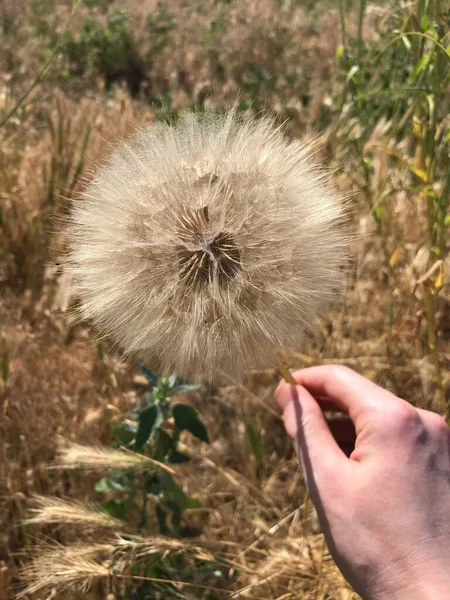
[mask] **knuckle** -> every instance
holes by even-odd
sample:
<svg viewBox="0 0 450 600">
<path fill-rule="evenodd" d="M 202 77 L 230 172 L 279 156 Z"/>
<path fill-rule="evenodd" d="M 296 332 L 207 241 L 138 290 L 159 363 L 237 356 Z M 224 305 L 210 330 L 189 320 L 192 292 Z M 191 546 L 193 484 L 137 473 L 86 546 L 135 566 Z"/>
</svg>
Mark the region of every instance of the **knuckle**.
<svg viewBox="0 0 450 600">
<path fill-rule="evenodd" d="M 392 402 L 387 409 L 387 416 L 388 416 L 390 425 L 396 429 L 402 431 L 414 431 L 419 426 L 423 426 L 422 422 L 418 413 L 413 406 L 404 401 L 399 401 L 397 402 Z"/>
<path fill-rule="evenodd" d="M 338 377 L 348 377 L 349 373 L 350 374 L 354 372 L 348 367 L 347 366 L 338 364 L 339 365 L 333 365 L 330 367 L 332 370 L 334 375 Z"/>
<path fill-rule="evenodd" d="M 444 418 L 440 415 L 431 411 L 428 416 L 427 414 L 428 425 L 432 432 L 438 435 L 449 435 L 450 430 Z"/>
<path fill-rule="evenodd" d="M 352 380 L 355 375 L 355 371 L 344 365 L 336 364 L 329 367 L 330 371 L 330 375 L 331 379 L 338 381 L 342 383 L 347 383 Z"/>
</svg>

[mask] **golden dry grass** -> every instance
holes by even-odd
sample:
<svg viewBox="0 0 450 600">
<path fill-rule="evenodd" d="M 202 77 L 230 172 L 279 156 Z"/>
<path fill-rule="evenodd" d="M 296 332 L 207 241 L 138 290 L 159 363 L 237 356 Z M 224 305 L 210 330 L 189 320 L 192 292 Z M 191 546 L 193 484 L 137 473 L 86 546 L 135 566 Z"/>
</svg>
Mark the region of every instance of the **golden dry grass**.
<svg viewBox="0 0 450 600">
<path fill-rule="evenodd" d="M 117 88 L 103 94 L 105 82 L 91 74 L 85 78 L 61 79 L 62 59 L 57 56 L 48 75 L 1 132 L 0 151 L 0 600 L 8 600 L 24 586 L 17 573 L 28 562 L 37 538 L 52 539 L 54 554 L 27 568 L 32 582 L 36 567 L 48 569 L 50 590 L 61 572 L 66 579 L 65 597 L 105 598 L 121 586 L 111 569 L 111 547 L 120 539 L 105 531 L 79 552 L 80 533 L 72 528 L 68 533 L 41 519 L 39 526 L 22 523 L 33 515 L 31 498 L 36 495 L 62 497 L 71 502 L 95 501 L 94 476 L 52 469 L 60 435 L 76 443 L 108 444 L 111 424 L 122 421 L 144 390 L 143 382 L 121 357 L 99 351 L 87 324 L 76 324 L 72 317 L 70 285 L 61 269 L 66 245 L 61 229 L 68 206 L 67 182 L 75 192 L 83 185 L 76 173 L 87 123 L 90 129 L 83 175 L 106 157 L 114 140 L 159 115 L 158 107 L 148 107 L 144 95 L 170 97 L 172 111 L 199 104 L 211 109 L 234 103 L 239 92 L 247 99 L 256 74 L 248 66 L 270 64 L 278 75 L 275 87 L 265 80 L 254 108 L 267 108 L 289 117 L 289 134 L 310 137 L 328 106 L 336 75 L 335 52 L 340 40 L 335 2 L 313 21 L 311 10 L 291 2 L 264 1 L 263 8 L 250 0 L 235 1 L 212 43 L 200 42 L 220 16 L 220 3 L 205 0 L 202 11 L 192 9 L 192 3 L 173 0 L 167 3 L 181 27 L 143 79 L 141 95 L 133 98 L 119 79 Z M 188 523 L 202 528 L 201 540 L 186 544 L 188 570 L 200 549 L 205 552 L 226 546 L 226 570 L 238 575 L 231 581 L 218 577 L 216 596 L 273 600 L 350 600 L 356 598 L 335 567 L 325 547 L 313 511 L 306 505 L 301 473 L 272 402 L 275 373 L 250 373 L 244 386 L 230 381 L 219 389 L 203 389 L 189 397 L 208 427 L 211 445 L 201 445 L 187 437 L 182 439 L 192 463 L 175 467 L 177 480 L 203 507 L 188 511 Z M 411 187 L 411 174 L 391 156 L 396 154 L 409 159 L 411 139 L 394 139 L 392 122 L 379 122 L 362 151 L 374 164 L 367 193 L 354 193 L 352 215 L 356 237 L 352 250 L 353 261 L 343 299 L 313 341 L 307 343 L 292 360 L 292 366 L 337 362 L 350 366 L 419 406 L 441 410 L 425 319 L 423 277 L 430 267 L 425 203 Z M 0 18 L 11 23 L 11 32 L 0 38 L 0 116 L 19 98 L 38 72 L 45 57 L 45 40 L 36 33 L 36 13 L 31 2 L 2 0 Z M 320 140 L 323 159 L 338 171 L 336 181 L 344 193 L 355 190 L 356 167 L 341 150 L 349 129 L 344 116 L 332 122 Z M 443 286 L 439 296 L 436 327 L 445 395 L 449 393 L 450 265 L 445 265 Z M 157 6 L 156 1 L 117 3 L 130 9 L 132 26 L 138 40 L 144 39 L 144 17 Z M 258 471 L 244 426 L 249 420 L 261 434 L 264 447 L 264 472 Z M 369 9 L 364 31 L 365 40 L 375 39 L 386 12 L 376 5 Z M 53 3 L 45 19 L 60 32 L 68 12 L 68 3 Z M 386 188 L 393 190 L 383 208 L 383 228 L 379 230 L 370 203 Z M 173 597 L 198 598 L 207 591 L 179 585 Z M 70 26 L 77 32 L 89 10 L 81 5 Z M 156 523 L 150 523 L 154 546 L 164 552 Z M 90 580 L 90 591 L 75 595 L 75 582 Z M 294 85 L 282 78 L 295 73 Z M 47 597 L 38 591 L 32 598 Z"/>
</svg>

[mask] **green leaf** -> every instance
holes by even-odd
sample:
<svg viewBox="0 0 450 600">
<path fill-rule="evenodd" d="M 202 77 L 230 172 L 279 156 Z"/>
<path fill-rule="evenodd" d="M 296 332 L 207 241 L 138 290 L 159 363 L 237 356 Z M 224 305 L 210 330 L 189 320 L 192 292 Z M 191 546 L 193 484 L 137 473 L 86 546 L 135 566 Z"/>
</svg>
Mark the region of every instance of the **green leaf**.
<svg viewBox="0 0 450 600">
<path fill-rule="evenodd" d="M 123 445 L 127 445 L 132 442 L 135 438 L 137 430 L 137 424 L 132 422 L 126 422 L 120 425 L 114 425 L 112 428 L 112 433 L 115 438 Z"/>
<path fill-rule="evenodd" d="M 429 31 L 431 24 L 430 20 L 426 14 L 424 14 L 421 18 L 421 27 L 423 32 Z"/>
<path fill-rule="evenodd" d="M 158 376 L 154 373 L 147 367 L 144 365 L 139 365 L 138 368 L 141 373 L 147 380 L 151 387 L 153 387 L 157 386 L 158 382 Z"/>
<path fill-rule="evenodd" d="M 189 383 L 178 383 L 177 387 L 178 393 L 186 393 L 191 391 L 196 390 L 201 388 L 201 385 L 197 384 Z"/>
<path fill-rule="evenodd" d="M 200 419 L 196 410 L 191 406 L 183 404 L 177 404 L 173 406 L 173 415 L 175 423 L 179 430 L 187 430 L 199 439 L 209 444 L 209 439 L 206 427 Z"/>
<path fill-rule="evenodd" d="M 197 537 L 201 535 L 202 531 L 200 528 L 189 526 L 178 527 L 178 535 L 180 535 L 180 537 L 185 538 Z"/>
<path fill-rule="evenodd" d="M 170 435 L 163 429 L 157 429 L 155 433 L 154 445 L 155 451 L 153 458 L 159 462 L 163 462 L 169 452 L 174 449 L 175 443 L 171 435 Z"/>
<path fill-rule="evenodd" d="M 404 45 L 408 52 L 411 52 L 412 48 L 412 47 L 411 43 L 409 39 L 406 35 L 403 35 L 402 34 L 401 39 Z"/>
<path fill-rule="evenodd" d="M 156 514 L 158 522 L 159 528 L 161 534 L 165 535 L 168 533 L 167 518 L 167 513 L 164 509 L 160 504 L 156 504 Z"/>
<path fill-rule="evenodd" d="M 109 479 L 106 477 L 104 477 L 97 482 L 94 487 L 95 491 L 101 493 L 108 493 L 112 491 L 114 491 L 113 490 L 110 485 Z"/>
<path fill-rule="evenodd" d="M 95 486 L 94 490 L 101 493 L 122 492 L 127 491 L 128 487 L 127 483 L 127 479 L 123 472 L 116 472 L 112 473 L 98 481 Z"/>
<path fill-rule="evenodd" d="M 187 499 L 187 504 L 186 508 L 191 509 L 201 508 L 201 503 L 198 499 L 188 496 Z"/>
<path fill-rule="evenodd" d="M 144 487 L 145 491 L 149 494 L 156 497 L 161 496 L 162 488 L 159 476 L 155 474 L 151 474 L 148 478 L 145 478 Z"/>
<path fill-rule="evenodd" d="M 123 520 L 127 517 L 128 508 L 125 502 L 122 502 L 113 500 L 109 500 L 104 502 L 99 505 L 99 508 L 108 514 L 117 519 Z"/>
<path fill-rule="evenodd" d="M 343 56 L 345 51 L 344 46 L 340 45 L 339 45 L 336 50 L 335 57 L 336 62 L 340 61 L 340 60 Z"/>
<path fill-rule="evenodd" d="M 177 507 L 182 511 L 189 507 L 189 498 L 182 489 L 175 481 L 169 473 L 164 472 L 159 475 L 160 484 L 164 489 L 172 498 Z"/>
<path fill-rule="evenodd" d="M 141 449 L 148 440 L 152 432 L 158 416 L 158 411 L 157 406 L 153 405 L 144 409 L 139 415 L 139 424 L 136 436 L 135 444 L 134 448 L 136 452 Z"/>
<path fill-rule="evenodd" d="M 245 425 L 247 435 L 251 449 L 256 460 L 258 470 L 262 470 L 264 467 L 264 451 L 261 434 L 254 426 L 252 422 L 247 422 Z"/>
<path fill-rule="evenodd" d="M 347 83 L 352 80 L 354 80 L 354 77 L 356 74 L 360 69 L 359 65 L 353 65 L 349 71 L 346 79 Z"/>
<path fill-rule="evenodd" d="M 156 403 L 156 399 L 155 394 L 158 388 L 154 388 L 151 392 L 146 392 L 144 395 L 145 403 L 147 407 Z"/>
<path fill-rule="evenodd" d="M 418 77 L 423 70 L 428 64 L 430 60 L 430 56 L 429 54 L 425 54 L 417 64 L 412 74 L 412 78 L 415 79 Z"/>
<path fill-rule="evenodd" d="M 190 457 L 187 455 L 176 450 L 173 450 L 169 455 L 169 462 L 173 464 L 179 464 L 186 463 L 190 461 Z"/>
<path fill-rule="evenodd" d="M 378 224 L 382 223 L 381 222 L 381 218 L 382 210 L 381 203 L 378 203 L 374 205 L 371 210 L 373 216 Z"/>
</svg>

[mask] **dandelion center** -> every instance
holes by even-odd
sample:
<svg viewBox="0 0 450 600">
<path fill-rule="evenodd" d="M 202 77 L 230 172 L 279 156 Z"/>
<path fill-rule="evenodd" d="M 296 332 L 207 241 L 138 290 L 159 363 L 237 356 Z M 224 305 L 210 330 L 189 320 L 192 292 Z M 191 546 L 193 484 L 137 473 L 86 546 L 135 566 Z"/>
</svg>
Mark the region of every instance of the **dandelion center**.
<svg viewBox="0 0 450 600">
<path fill-rule="evenodd" d="M 180 272 L 180 279 L 189 286 L 197 286 L 206 284 L 216 281 L 222 286 L 234 278 L 241 271 L 241 264 L 240 253 L 232 235 L 227 232 L 221 232 L 209 242 L 204 242 L 202 247 L 193 251 L 183 246 L 178 249 Z"/>
</svg>

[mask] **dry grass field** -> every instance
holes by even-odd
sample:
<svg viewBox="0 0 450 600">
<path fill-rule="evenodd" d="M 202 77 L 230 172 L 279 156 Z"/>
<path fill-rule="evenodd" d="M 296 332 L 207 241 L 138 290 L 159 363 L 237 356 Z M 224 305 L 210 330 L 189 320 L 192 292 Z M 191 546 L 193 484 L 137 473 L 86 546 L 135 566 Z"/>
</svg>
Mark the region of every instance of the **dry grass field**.
<svg viewBox="0 0 450 600">
<path fill-rule="evenodd" d="M 45 501 L 37 505 L 36 494 L 89 505 L 105 501 L 106 494 L 94 489 L 99 473 L 52 468 L 62 438 L 75 443 L 108 446 L 113 443 L 112 428 L 125 422 L 149 388 L 139 371 L 97 339 L 89 324 L 75 321 L 73 309 L 76 304 L 64 266 L 67 243 L 63 228 L 69 209 L 95 166 L 105 159 L 116 139 L 153 120 L 176 118 L 181 109 L 217 110 L 233 105 L 257 115 L 268 110 L 285 124 L 286 135 L 316 140 L 322 162 L 333 171 L 337 188 L 350 195 L 349 208 L 352 232 L 351 263 L 341 301 L 318 327 L 314 339 L 302 340 L 290 366 L 344 363 L 417 405 L 446 414 L 450 396 L 450 261 L 448 254 L 450 175 L 450 8 L 446 0 L 368 2 L 345 0 L 83 0 L 0 0 L 0 600 L 9 600 L 25 588 L 24 567 L 32 587 L 23 597 L 44 600 L 62 589 L 61 598 L 125 599 L 170 598 L 257 598 L 267 600 L 351 600 L 355 597 L 329 556 L 313 510 L 306 498 L 302 475 L 271 398 L 278 379 L 275 371 L 249 373 L 244 386 L 230 379 L 227 386 L 201 388 L 179 398 L 197 409 L 208 430 L 209 445 L 184 432 L 180 440 L 190 462 L 169 465 L 179 486 L 198 502 L 183 513 L 183 520 L 197 535 L 162 535 L 153 497 L 144 506 L 144 521 L 131 511 L 124 522 L 98 512 L 82 515 L 83 508 L 59 505 L 60 518 L 44 519 Z M 115 501 L 119 492 L 110 489 L 106 499 Z M 49 585 L 32 592 L 36 580 Z M 23 523 L 36 513 L 35 523 Z"/>
</svg>

